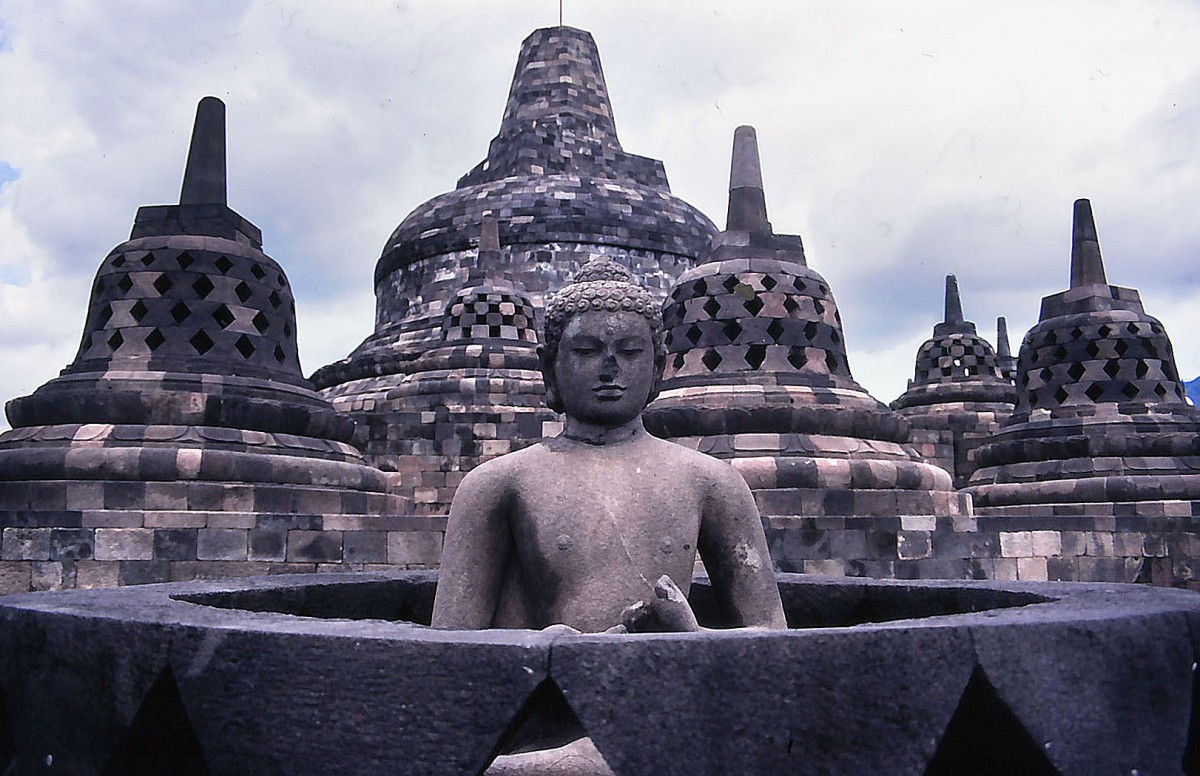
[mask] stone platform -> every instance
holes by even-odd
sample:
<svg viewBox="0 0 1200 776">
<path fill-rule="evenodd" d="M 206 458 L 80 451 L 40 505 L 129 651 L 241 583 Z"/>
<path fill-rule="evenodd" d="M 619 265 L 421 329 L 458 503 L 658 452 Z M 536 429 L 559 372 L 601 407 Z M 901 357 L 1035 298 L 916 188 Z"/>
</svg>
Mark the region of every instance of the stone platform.
<svg viewBox="0 0 1200 776">
<path fill-rule="evenodd" d="M 1034 774 L 1195 773 L 1200 760 L 1193 667 L 1200 647 L 1200 596 L 1189 592 L 1128 585 L 846 581 L 780 575 L 781 590 L 791 629 L 626 636 L 567 635 L 528 631 L 440 631 L 426 628 L 436 581 L 432 572 L 316 575 L 19 595 L 0 600 L 0 769 L 7 773 L 340 774 L 344 773 L 477 774 L 518 734 L 529 708 L 549 701 L 578 719 L 617 775 L 833 773 L 943 774 L 992 772 Z M 703 622 L 720 625 L 708 586 L 698 579 L 690 596 Z"/>
</svg>

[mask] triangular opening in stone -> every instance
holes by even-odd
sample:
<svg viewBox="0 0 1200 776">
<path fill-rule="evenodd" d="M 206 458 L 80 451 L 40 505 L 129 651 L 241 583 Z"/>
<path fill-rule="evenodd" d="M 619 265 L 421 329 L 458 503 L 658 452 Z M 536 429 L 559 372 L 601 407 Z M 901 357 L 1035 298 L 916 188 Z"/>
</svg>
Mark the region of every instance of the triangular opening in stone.
<svg viewBox="0 0 1200 776">
<path fill-rule="evenodd" d="M 552 679 L 547 678 L 535 688 L 502 737 L 481 776 L 514 776 L 546 772 L 579 774 L 585 776 L 612 773 L 603 756 L 596 748 L 559 687 Z"/>
<path fill-rule="evenodd" d="M 15 743 L 9 719 L 7 697 L 2 686 L 0 686 L 0 773 L 6 773 L 15 756 Z"/>
<path fill-rule="evenodd" d="M 959 776 L 963 774 L 1020 774 L 1024 776 L 1057 776 L 1059 772 L 1009 708 L 1001 699 L 981 668 L 976 666 L 925 774 L 929 776 Z"/>
<path fill-rule="evenodd" d="M 564 745 L 586 734 L 585 730 L 560 689 L 552 679 L 547 678 L 536 687 L 502 737 L 494 755 L 512 754 Z"/>
<path fill-rule="evenodd" d="M 168 773 L 180 776 L 208 776 L 210 771 L 204 759 L 198 738 L 184 707 L 173 672 L 169 666 L 163 671 L 148 692 L 133 719 L 128 730 L 116 747 L 107 768 L 102 772 L 107 776 L 149 776 Z"/>
<path fill-rule="evenodd" d="M 1192 703 L 1187 744 L 1185 749 L 1182 766 L 1186 776 L 1200 776 L 1200 672 L 1193 671 Z"/>
</svg>

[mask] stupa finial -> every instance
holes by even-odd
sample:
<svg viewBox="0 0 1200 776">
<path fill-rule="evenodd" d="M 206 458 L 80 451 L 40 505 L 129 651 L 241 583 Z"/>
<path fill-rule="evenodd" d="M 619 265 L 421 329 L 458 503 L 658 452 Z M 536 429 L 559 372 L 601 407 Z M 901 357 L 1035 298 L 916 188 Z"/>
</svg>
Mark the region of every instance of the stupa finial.
<svg viewBox="0 0 1200 776">
<path fill-rule="evenodd" d="M 181 205 L 227 204 L 226 167 L 225 106 L 220 99 L 207 95 L 198 103 L 179 201 Z"/>
<path fill-rule="evenodd" d="M 744 125 L 735 129 L 731 165 L 726 231 L 746 231 L 770 234 L 771 228 L 767 215 L 756 131 L 753 127 Z"/>
<path fill-rule="evenodd" d="M 997 319 L 997 337 L 996 352 L 998 357 L 1005 358 L 1011 358 L 1011 352 L 1008 335 L 1006 318 L 1000 315 Z"/>
<path fill-rule="evenodd" d="M 954 274 L 947 274 L 945 281 L 945 294 L 944 323 L 959 324 L 964 322 L 960 294 L 956 278 Z"/>
<path fill-rule="evenodd" d="M 1074 288 L 1082 286 L 1107 283 L 1090 201 L 1086 199 L 1077 199 L 1074 204 L 1070 281 L 1070 287 Z"/>
<path fill-rule="evenodd" d="M 497 219 L 491 215 L 484 215 L 481 219 L 481 225 L 480 240 L 478 248 L 480 253 L 489 252 L 496 252 L 500 251 L 500 245 Z"/>
</svg>

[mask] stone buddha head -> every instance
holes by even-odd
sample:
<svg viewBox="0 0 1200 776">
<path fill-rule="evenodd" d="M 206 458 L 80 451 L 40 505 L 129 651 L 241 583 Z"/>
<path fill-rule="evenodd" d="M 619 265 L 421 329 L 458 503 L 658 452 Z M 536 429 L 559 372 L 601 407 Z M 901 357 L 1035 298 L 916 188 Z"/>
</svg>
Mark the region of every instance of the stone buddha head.
<svg viewBox="0 0 1200 776">
<path fill-rule="evenodd" d="M 570 283 L 546 301 L 544 339 L 539 354 L 546 390 L 545 401 L 550 408 L 582 421 L 602 426 L 616 426 L 634 419 L 657 396 L 666 361 L 660 304 L 649 292 L 633 283 L 631 272 L 610 259 L 596 258 L 584 265 Z"/>
</svg>

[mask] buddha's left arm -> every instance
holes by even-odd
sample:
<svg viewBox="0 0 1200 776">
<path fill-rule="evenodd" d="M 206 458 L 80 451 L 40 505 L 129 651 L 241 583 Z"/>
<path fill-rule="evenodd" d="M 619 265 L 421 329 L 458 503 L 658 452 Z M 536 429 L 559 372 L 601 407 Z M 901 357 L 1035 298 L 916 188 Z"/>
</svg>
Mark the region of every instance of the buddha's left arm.
<svg viewBox="0 0 1200 776">
<path fill-rule="evenodd" d="M 714 590 L 736 627 L 786 628 L 786 622 L 775 575 L 758 511 L 752 495 L 744 480 L 732 467 L 722 463 L 712 482 L 704 505 L 698 548 Z"/>
</svg>

